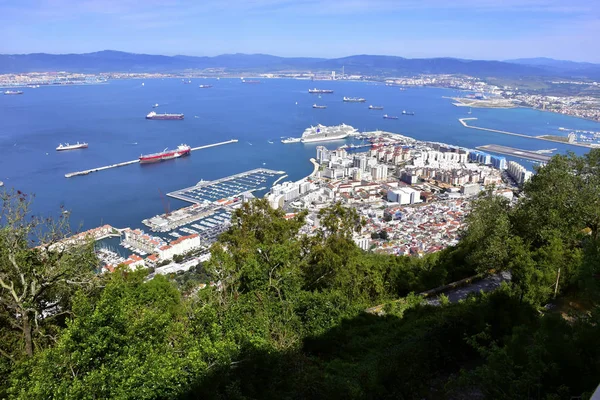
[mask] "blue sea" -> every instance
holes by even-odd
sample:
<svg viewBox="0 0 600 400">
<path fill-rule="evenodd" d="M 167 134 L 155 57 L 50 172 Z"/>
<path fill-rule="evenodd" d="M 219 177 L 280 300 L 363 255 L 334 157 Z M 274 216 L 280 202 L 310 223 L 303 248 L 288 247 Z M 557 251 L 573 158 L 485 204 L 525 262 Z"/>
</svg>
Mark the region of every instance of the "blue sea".
<svg viewBox="0 0 600 400">
<path fill-rule="evenodd" d="M 309 158 L 315 156 L 316 144 L 280 144 L 280 137 L 299 137 L 308 126 L 319 123 L 327 125 L 347 123 L 362 131 L 380 129 L 403 134 L 422 140 L 438 141 L 471 148 L 487 144 L 498 144 L 531 150 L 557 148 L 561 154 L 569 150 L 581 155 L 587 149 L 465 128 L 458 122 L 458 118 L 477 117 L 472 125 L 533 135 L 547 134 L 566 135 L 558 127 L 600 131 L 600 124 L 557 114 L 526 109 L 475 109 L 468 115 L 468 108 L 455 107 L 445 96 L 465 95 L 455 90 L 428 88 L 412 88 L 404 91 L 379 84 L 359 82 L 315 82 L 296 80 L 268 79 L 259 84 L 244 84 L 238 79 L 192 79 L 192 84 L 184 84 L 178 79 L 155 79 L 151 80 L 119 80 L 100 85 L 29 88 L 21 96 L 0 96 L 0 178 L 7 187 L 36 195 L 32 210 L 41 216 L 58 215 L 62 204 L 70 211 L 74 228 L 87 229 L 106 223 L 119 227 L 142 227 L 141 220 L 165 212 L 161 194 L 193 185 L 201 179 L 209 180 L 260 167 L 286 171 L 290 179 L 300 179 L 313 171 Z M 67 173 L 135 159 L 142 154 L 152 153 L 184 143 L 193 147 L 233 139 L 239 139 L 238 143 L 196 151 L 189 157 L 151 165 L 132 165 L 68 179 L 63 176 Z M 157 102 L 156 112 L 185 113 L 184 121 L 151 121 L 144 118 Z M 58 143 L 89 142 L 89 149 L 56 153 Z M 334 90 L 335 94 L 311 95 L 306 91 L 314 86 Z M 367 103 L 342 103 L 342 96 L 359 96 L 367 99 Z M 187 205 L 175 199 L 168 199 L 171 209 Z M 385 106 L 383 111 L 367 110 L 368 104 Z M 382 120 L 383 113 L 400 116 L 398 120 Z M 327 105 L 327 109 L 312 109 L 312 103 Z M 342 145 L 341 141 L 326 144 L 330 149 Z M 415 116 L 401 116 L 402 110 L 413 111 Z M 199 89 L 198 84 L 213 84 L 211 89 Z M 518 160 L 531 169 L 532 163 Z"/>
</svg>

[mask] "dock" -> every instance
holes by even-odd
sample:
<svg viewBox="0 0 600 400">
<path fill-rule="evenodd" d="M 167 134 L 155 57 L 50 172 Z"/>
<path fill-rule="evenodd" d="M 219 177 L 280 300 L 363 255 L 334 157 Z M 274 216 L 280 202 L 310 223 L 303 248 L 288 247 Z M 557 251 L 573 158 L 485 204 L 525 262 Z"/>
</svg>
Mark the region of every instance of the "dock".
<svg viewBox="0 0 600 400">
<path fill-rule="evenodd" d="M 525 150 L 499 145 L 492 144 L 475 147 L 479 150 L 487 151 L 521 158 L 527 159 L 544 163 L 548 162 L 552 157 L 533 151 Z"/>
<path fill-rule="evenodd" d="M 123 162 L 101 167 L 80 171 L 65 174 L 65 178 L 70 178 L 76 176 L 88 175 L 88 174 L 105 170 L 115 168 L 126 166 L 137 163 L 139 163 L 139 159 Z M 238 142 L 237 138 L 232 140 L 191 148 L 191 151 L 194 151 L 214 147 Z"/>
<path fill-rule="evenodd" d="M 477 118 L 472 117 L 470 118 L 462 118 L 458 119 L 459 121 L 464 127 L 474 129 L 486 131 L 525 138 L 530 139 L 547 141 L 556 143 L 560 143 L 565 145 L 569 145 L 588 148 L 592 148 L 594 147 L 587 144 L 578 143 L 574 142 L 573 143 L 559 140 L 557 140 L 542 136 L 534 136 L 517 133 L 499 130 L 487 128 L 479 127 L 467 124 L 466 120 L 467 121 L 477 120 Z"/>
<path fill-rule="evenodd" d="M 266 187 L 267 182 L 279 175 L 284 175 L 285 171 L 276 171 L 264 168 L 260 168 L 248 171 L 229 176 L 213 181 L 200 181 L 194 186 L 168 193 L 167 196 L 190 203 L 206 205 L 212 203 L 218 203 L 224 199 L 237 197 L 243 194 L 262 189 Z"/>
</svg>

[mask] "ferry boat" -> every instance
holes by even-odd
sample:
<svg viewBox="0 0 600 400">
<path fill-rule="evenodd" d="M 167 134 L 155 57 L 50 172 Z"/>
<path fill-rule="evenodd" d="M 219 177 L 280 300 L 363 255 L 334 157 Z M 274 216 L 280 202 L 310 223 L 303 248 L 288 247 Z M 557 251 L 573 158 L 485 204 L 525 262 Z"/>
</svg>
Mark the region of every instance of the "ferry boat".
<svg viewBox="0 0 600 400">
<path fill-rule="evenodd" d="M 56 151 L 62 151 L 80 149 L 88 148 L 88 144 L 86 143 L 81 143 L 77 142 L 76 144 L 72 144 L 66 143 L 63 146 L 62 142 L 56 149 Z"/>
<path fill-rule="evenodd" d="M 184 118 L 184 114 L 170 114 L 166 113 L 162 114 L 157 114 L 157 113 L 153 111 L 149 113 L 148 113 L 146 117 L 146 119 L 153 120 L 183 120 Z"/>
<path fill-rule="evenodd" d="M 377 106 L 369 105 L 368 109 L 371 110 L 382 110 L 385 108 L 382 106 Z"/>
<path fill-rule="evenodd" d="M 23 91 L 18 91 L 8 90 L 4 92 L 4 95 L 19 95 L 23 94 Z"/>
<path fill-rule="evenodd" d="M 343 97 L 343 101 L 346 102 L 358 102 L 362 103 L 366 101 L 364 98 L 348 97 Z"/>
<path fill-rule="evenodd" d="M 399 118 L 397 116 L 393 116 L 386 114 L 384 114 L 383 117 L 385 119 L 390 119 L 395 120 Z"/>
<path fill-rule="evenodd" d="M 282 139 L 281 142 L 282 143 L 284 144 L 297 143 L 301 142 L 302 138 L 298 138 L 288 137 L 289 138 Z"/>
<path fill-rule="evenodd" d="M 408 112 L 404 110 L 402 111 L 402 115 L 415 115 L 415 113 L 413 112 Z"/>
<path fill-rule="evenodd" d="M 199 88 L 212 88 L 212 85 L 208 84 L 203 84 L 199 85 Z"/>
<path fill-rule="evenodd" d="M 322 105 L 313 104 L 312 108 L 319 109 L 326 109 L 327 107 L 328 106 Z"/>
<path fill-rule="evenodd" d="M 158 162 L 177 158 L 191 154 L 191 147 L 184 144 L 180 144 L 176 150 L 169 150 L 167 148 L 161 152 L 146 155 L 142 155 L 138 158 L 141 164 Z"/>
<path fill-rule="evenodd" d="M 334 92 L 333 90 L 325 89 L 321 89 L 313 88 L 315 89 L 310 89 L 309 88 L 308 93 L 315 94 L 330 94 Z"/>
<path fill-rule="evenodd" d="M 357 132 L 357 130 L 351 126 L 343 124 L 336 126 L 330 126 L 330 127 L 319 124 L 315 127 L 311 126 L 312 127 L 306 129 L 302 135 L 301 142 L 306 143 L 337 140 L 343 139 Z"/>
</svg>

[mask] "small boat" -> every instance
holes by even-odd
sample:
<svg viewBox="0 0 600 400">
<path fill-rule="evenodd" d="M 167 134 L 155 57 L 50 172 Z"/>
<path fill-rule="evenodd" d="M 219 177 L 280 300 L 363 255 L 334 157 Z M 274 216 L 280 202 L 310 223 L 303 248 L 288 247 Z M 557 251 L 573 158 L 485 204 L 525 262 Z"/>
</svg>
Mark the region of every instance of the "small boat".
<svg viewBox="0 0 600 400">
<path fill-rule="evenodd" d="M 156 108 L 160 105 L 157 103 L 156 103 L 151 107 Z"/>
<path fill-rule="evenodd" d="M 268 140 L 269 145 L 270 144 L 274 144 L 274 142 L 270 140 Z"/>
<path fill-rule="evenodd" d="M 383 117 L 385 119 L 391 119 L 395 120 L 399 118 L 397 116 L 393 116 L 386 114 L 384 114 Z"/>
<path fill-rule="evenodd" d="M 313 104 L 312 108 L 319 109 L 326 109 L 327 107 L 328 106 L 322 105 Z"/>
<path fill-rule="evenodd" d="M 301 142 L 301 138 L 297 138 L 289 137 L 284 139 L 283 140 L 282 138 L 281 143 L 286 144 L 293 143 L 297 143 Z"/>
</svg>

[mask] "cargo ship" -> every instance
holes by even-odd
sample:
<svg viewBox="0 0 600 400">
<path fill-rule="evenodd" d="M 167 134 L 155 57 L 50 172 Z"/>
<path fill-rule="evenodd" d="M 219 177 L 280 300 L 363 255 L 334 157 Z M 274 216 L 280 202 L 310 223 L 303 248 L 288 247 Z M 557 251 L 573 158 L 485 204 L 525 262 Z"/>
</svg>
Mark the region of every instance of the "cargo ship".
<svg viewBox="0 0 600 400">
<path fill-rule="evenodd" d="M 203 84 L 199 85 L 199 88 L 212 88 L 212 85 L 208 84 Z"/>
<path fill-rule="evenodd" d="M 402 111 L 402 115 L 411 115 L 409 116 L 415 115 L 414 112 L 408 112 L 404 110 Z"/>
<path fill-rule="evenodd" d="M 80 149 L 88 148 L 88 144 L 86 143 L 81 143 L 77 142 L 76 144 L 72 144 L 66 143 L 63 146 L 62 142 L 56 149 L 56 151 L 62 151 Z"/>
<path fill-rule="evenodd" d="M 315 94 L 331 94 L 335 91 L 327 89 L 321 89 L 313 88 L 315 89 L 310 89 L 309 88 L 308 93 Z"/>
<path fill-rule="evenodd" d="M 168 148 L 159 153 L 155 153 L 146 155 L 141 155 L 139 158 L 140 164 L 159 162 L 177 158 L 188 155 L 192 152 L 190 146 L 184 144 L 180 144 L 176 150 L 168 150 Z"/>
<path fill-rule="evenodd" d="M 366 101 L 364 98 L 348 97 L 343 97 L 343 101 L 346 102 L 358 102 L 362 103 Z"/>
<path fill-rule="evenodd" d="M 19 95 L 23 94 L 23 91 L 18 91 L 8 90 L 4 92 L 4 95 Z"/>
<path fill-rule="evenodd" d="M 148 113 L 146 117 L 146 119 L 153 120 L 183 120 L 184 118 L 184 114 L 170 114 L 166 113 L 162 114 L 157 114 L 157 113 L 153 111 L 149 113 Z"/>
<path fill-rule="evenodd" d="M 256 80 L 246 80 L 242 79 L 242 83 L 249 84 L 260 84 L 261 82 L 262 81 Z"/>
<path fill-rule="evenodd" d="M 328 106 L 322 105 L 313 104 L 312 108 L 319 109 L 326 109 L 327 107 Z"/>
<path fill-rule="evenodd" d="M 395 120 L 399 118 L 397 116 L 393 116 L 386 114 L 384 114 L 383 117 L 385 119 L 391 119 Z"/>
<path fill-rule="evenodd" d="M 369 105 L 368 109 L 371 110 L 382 110 L 385 108 L 382 106 L 377 106 Z"/>
</svg>

